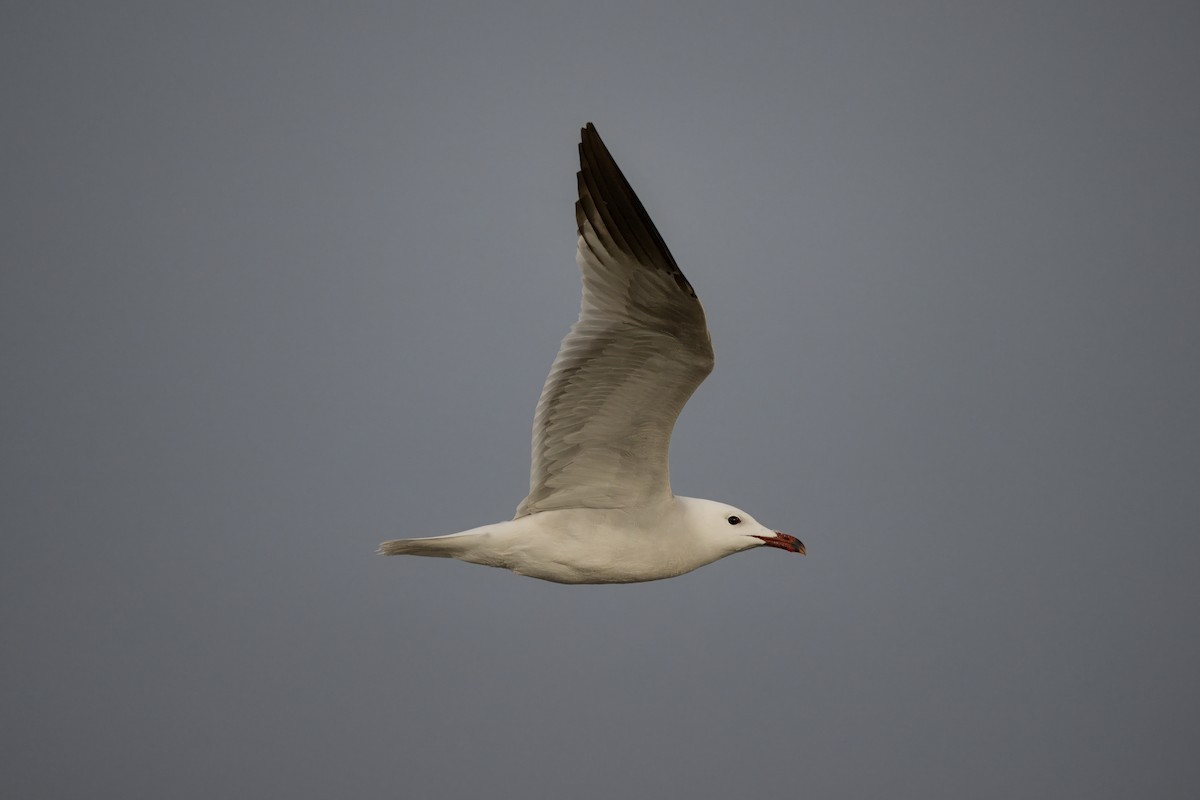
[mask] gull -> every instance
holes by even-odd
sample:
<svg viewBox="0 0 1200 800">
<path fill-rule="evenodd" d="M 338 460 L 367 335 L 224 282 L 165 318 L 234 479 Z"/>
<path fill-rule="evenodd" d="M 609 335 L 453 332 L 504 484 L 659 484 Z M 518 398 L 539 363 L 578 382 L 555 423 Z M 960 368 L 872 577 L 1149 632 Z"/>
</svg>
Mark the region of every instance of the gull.
<svg viewBox="0 0 1200 800">
<path fill-rule="evenodd" d="M 381 543 L 379 554 L 449 557 L 472 563 L 508 569 L 521 575 L 564 584 L 630 583 L 675 577 L 738 552 L 764 546 L 806 555 L 801 540 L 763 526 L 747 513 L 726 503 L 672 495 L 667 454 L 673 427 L 685 403 L 713 368 L 714 358 L 702 304 L 591 122 L 581 132 L 576 219 L 578 227 L 577 261 L 582 273 L 583 292 L 579 317 L 562 342 L 537 404 L 533 433 L 530 490 L 513 519 L 444 536 L 395 540 Z"/>
</svg>

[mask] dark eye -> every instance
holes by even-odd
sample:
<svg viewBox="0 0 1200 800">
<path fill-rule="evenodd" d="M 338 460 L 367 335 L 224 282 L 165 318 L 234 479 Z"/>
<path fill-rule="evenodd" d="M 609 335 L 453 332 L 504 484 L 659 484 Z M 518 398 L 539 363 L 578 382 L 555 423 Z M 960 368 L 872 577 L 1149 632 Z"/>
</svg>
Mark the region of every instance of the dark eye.
<svg viewBox="0 0 1200 800">
<path fill-rule="evenodd" d="M 727 518 L 728 523 L 731 525 L 735 525 L 740 524 L 741 520 L 737 515 L 732 515 Z"/>
</svg>

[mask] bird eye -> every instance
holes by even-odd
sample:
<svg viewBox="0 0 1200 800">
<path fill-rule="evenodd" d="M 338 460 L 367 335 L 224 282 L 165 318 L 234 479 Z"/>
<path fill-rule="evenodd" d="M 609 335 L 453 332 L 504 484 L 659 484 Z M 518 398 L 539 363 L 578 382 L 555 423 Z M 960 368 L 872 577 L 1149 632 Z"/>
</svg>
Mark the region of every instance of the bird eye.
<svg viewBox="0 0 1200 800">
<path fill-rule="evenodd" d="M 740 516 L 732 515 L 727 518 L 728 523 L 731 525 L 738 525 L 741 521 Z"/>
</svg>

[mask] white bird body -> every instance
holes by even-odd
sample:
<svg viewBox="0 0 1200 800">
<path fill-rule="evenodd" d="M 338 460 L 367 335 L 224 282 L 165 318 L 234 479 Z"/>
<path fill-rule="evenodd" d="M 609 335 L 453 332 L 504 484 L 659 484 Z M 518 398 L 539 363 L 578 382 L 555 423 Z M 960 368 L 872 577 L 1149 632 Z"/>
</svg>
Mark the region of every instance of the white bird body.
<svg viewBox="0 0 1200 800">
<path fill-rule="evenodd" d="M 584 280 L 580 316 L 561 344 L 535 413 L 530 488 L 514 519 L 446 536 L 384 542 L 380 554 L 449 557 L 559 583 L 625 583 L 675 577 L 741 550 L 766 545 L 804 554 L 806 549 L 797 538 L 762 527 L 742 510 L 714 501 L 673 496 L 669 482 L 668 449 L 675 420 L 692 393 L 712 370 L 713 354 L 703 308 L 648 215 L 590 122 L 582 132 L 576 213 L 579 233 L 577 259 Z"/>
<path fill-rule="evenodd" d="M 452 557 L 467 562 L 508 569 L 518 574 L 559 583 L 629 583 L 675 577 L 742 550 L 759 546 L 779 536 L 731 506 L 704 499 L 673 497 L 661 502 L 626 508 L 603 509 L 575 508 L 541 512 L 447 536 L 386 542 L 380 550 L 384 553 Z M 727 519 L 736 515 L 742 522 L 730 527 Z M 730 535 L 732 527 L 738 535 Z"/>
</svg>

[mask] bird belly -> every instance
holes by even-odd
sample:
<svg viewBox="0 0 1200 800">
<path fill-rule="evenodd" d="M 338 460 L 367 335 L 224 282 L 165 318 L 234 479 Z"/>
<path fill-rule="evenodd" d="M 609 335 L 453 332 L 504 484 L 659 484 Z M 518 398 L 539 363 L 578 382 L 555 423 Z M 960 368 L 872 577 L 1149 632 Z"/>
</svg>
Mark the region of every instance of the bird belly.
<svg viewBox="0 0 1200 800">
<path fill-rule="evenodd" d="M 671 536 L 643 532 L 631 534 L 621 525 L 603 525 L 603 512 L 578 513 L 543 512 L 517 521 L 530 520 L 539 523 L 537 533 L 512 537 L 502 545 L 504 566 L 518 574 L 563 584 L 597 584 L 641 582 L 673 577 L 693 570 L 711 561 L 686 558 L 687 550 L 675 547 Z"/>
</svg>

